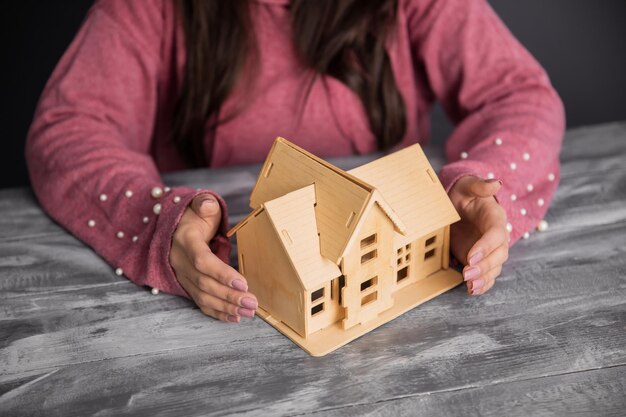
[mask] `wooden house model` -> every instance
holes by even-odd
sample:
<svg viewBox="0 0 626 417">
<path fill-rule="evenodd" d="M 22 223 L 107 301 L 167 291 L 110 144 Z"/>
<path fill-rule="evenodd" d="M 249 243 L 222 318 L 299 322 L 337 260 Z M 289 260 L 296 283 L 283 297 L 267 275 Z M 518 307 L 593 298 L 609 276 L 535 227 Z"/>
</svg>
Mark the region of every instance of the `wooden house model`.
<svg viewBox="0 0 626 417">
<path fill-rule="evenodd" d="M 460 218 L 419 145 L 414 145 L 347 172 L 324 161 L 282 138 L 277 138 L 264 164 L 250 198 L 251 213 L 228 233 L 237 236 L 239 268 L 259 302 L 258 315 L 312 355 L 324 355 L 422 303 L 458 285 L 462 280 L 460 273 L 449 267 L 449 226 Z"/>
</svg>

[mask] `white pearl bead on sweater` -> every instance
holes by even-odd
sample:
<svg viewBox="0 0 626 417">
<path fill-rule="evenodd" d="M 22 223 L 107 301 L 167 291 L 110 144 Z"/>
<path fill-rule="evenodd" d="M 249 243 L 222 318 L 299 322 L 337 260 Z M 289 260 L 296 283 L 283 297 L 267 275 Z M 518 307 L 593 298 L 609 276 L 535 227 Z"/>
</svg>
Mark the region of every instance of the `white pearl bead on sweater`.
<svg viewBox="0 0 626 417">
<path fill-rule="evenodd" d="M 163 189 L 160 187 L 153 187 L 151 191 L 151 196 L 156 199 L 162 197 L 163 193 Z"/>
<path fill-rule="evenodd" d="M 544 220 L 541 220 L 538 225 L 537 228 L 538 230 L 542 232 L 547 230 L 548 228 L 548 222 Z"/>
</svg>

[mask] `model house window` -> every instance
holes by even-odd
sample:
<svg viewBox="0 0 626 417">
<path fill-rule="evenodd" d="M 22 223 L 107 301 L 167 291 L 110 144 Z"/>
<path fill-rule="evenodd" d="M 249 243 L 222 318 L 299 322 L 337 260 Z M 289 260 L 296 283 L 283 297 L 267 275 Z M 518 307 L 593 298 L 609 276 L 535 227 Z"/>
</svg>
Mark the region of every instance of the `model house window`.
<svg viewBox="0 0 626 417">
<path fill-rule="evenodd" d="M 267 178 L 269 177 L 272 169 L 274 165 L 273 163 L 269 163 L 264 173 L 264 177 Z"/>
<path fill-rule="evenodd" d="M 311 308 L 311 316 L 315 316 L 317 314 L 321 313 L 324 309 L 324 303 L 319 303 L 321 304 L 316 305 Z"/>
<path fill-rule="evenodd" d="M 426 240 L 425 245 L 425 247 L 427 247 L 435 243 L 436 241 L 436 235 L 435 235 Z"/>
<path fill-rule="evenodd" d="M 376 243 L 377 239 L 377 234 L 375 233 L 361 240 L 361 245 L 360 243 L 361 249 L 363 249 L 371 245 Z"/>
<path fill-rule="evenodd" d="M 338 278 L 338 301 L 339 305 L 342 305 L 342 290 L 345 286 L 345 277 L 346 276 L 342 275 Z"/>
<path fill-rule="evenodd" d="M 437 249 L 432 249 L 425 253 L 424 259 L 426 260 L 435 256 L 436 250 Z"/>
<path fill-rule="evenodd" d="M 399 282 L 407 278 L 408 276 L 409 268 L 410 267 L 406 266 L 405 267 L 397 271 L 397 282 Z"/>
<path fill-rule="evenodd" d="M 361 292 L 362 292 L 371 287 L 377 285 L 377 284 L 378 277 L 377 276 L 374 277 L 369 279 L 361 283 Z"/>
<path fill-rule="evenodd" d="M 323 298 L 324 294 L 324 287 L 321 288 L 311 293 L 311 302 L 313 302 L 322 298 Z"/>
<path fill-rule="evenodd" d="M 411 244 L 406 244 L 408 245 L 403 246 L 398 249 L 397 250 L 397 254 L 399 257 L 398 259 L 400 260 L 405 252 L 406 251 L 408 257 L 408 252 L 409 252 L 411 248 Z M 397 263 L 400 264 L 400 262 Z"/>
<path fill-rule="evenodd" d="M 361 306 L 364 306 L 377 300 L 377 291 L 375 291 L 363 297 L 361 301 Z"/>
<path fill-rule="evenodd" d="M 375 249 L 361 256 L 361 264 L 363 264 L 377 257 L 377 250 Z"/>
</svg>

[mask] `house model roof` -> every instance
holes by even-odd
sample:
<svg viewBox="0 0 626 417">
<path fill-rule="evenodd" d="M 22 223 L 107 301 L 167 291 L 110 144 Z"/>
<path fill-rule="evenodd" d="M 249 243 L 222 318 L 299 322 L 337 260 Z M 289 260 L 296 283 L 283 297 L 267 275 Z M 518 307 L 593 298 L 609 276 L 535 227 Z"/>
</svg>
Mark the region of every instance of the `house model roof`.
<svg viewBox="0 0 626 417">
<path fill-rule="evenodd" d="M 434 231 L 444 226 L 461 220 L 439 180 L 436 174 L 419 145 L 416 144 L 351 170 L 347 172 L 376 188 L 398 216 L 406 227 L 406 240 L 410 241 Z"/>
<path fill-rule="evenodd" d="M 308 290 L 317 288 L 326 282 L 341 275 L 340 271 L 337 265 L 321 255 L 320 250 L 318 231 L 314 207 L 315 203 L 315 185 L 310 185 L 265 203 L 264 206 L 283 246 L 304 287 Z"/>
<path fill-rule="evenodd" d="M 257 208 L 267 202 L 304 187 L 314 184 L 316 197 L 315 215 L 317 223 L 317 230 L 320 235 L 320 253 L 326 258 L 336 263 L 339 262 L 348 241 L 352 235 L 360 217 L 372 195 L 374 188 L 368 184 L 302 149 L 282 138 L 277 138 L 266 160 L 250 198 L 250 208 Z"/>
<path fill-rule="evenodd" d="M 291 206 L 304 199 L 303 195 L 294 192 L 306 187 L 314 191 L 315 206 L 312 213 L 306 204 L 302 203 L 301 214 L 311 212 L 311 219 L 298 218 L 307 227 L 314 225 L 319 236 L 319 251 L 324 258 L 338 264 L 366 207 L 371 201 L 375 201 L 390 219 L 403 239 L 409 241 L 459 220 L 458 215 L 419 145 L 409 147 L 347 172 L 336 167 L 282 138 L 277 138 L 266 160 L 250 198 L 250 206 L 255 209 L 268 208 L 274 223 L 294 221 L 294 213 L 284 212 L 280 205 Z M 294 223 L 287 231 L 292 240 L 300 237 Z M 306 235 L 312 236 L 307 228 Z"/>
</svg>

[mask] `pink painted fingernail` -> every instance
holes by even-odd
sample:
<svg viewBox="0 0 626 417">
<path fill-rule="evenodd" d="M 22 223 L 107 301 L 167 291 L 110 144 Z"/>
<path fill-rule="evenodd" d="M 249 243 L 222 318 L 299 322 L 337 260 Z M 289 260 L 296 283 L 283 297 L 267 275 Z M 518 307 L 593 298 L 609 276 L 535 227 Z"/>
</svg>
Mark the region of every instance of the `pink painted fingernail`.
<svg viewBox="0 0 626 417">
<path fill-rule="evenodd" d="M 493 178 L 495 179 L 489 179 L 485 180 L 485 182 L 490 184 L 495 182 L 499 182 L 500 184 L 501 185 L 502 185 L 502 181 L 499 179 Z"/>
<path fill-rule="evenodd" d="M 478 277 L 480 273 L 480 268 L 474 266 L 466 269 L 463 274 L 464 276 L 464 280 L 467 281 L 471 280 Z"/>
<path fill-rule="evenodd" d="M 238 308 L 238 313 L 242 316 L 250 318 L 253 318 L 255 314 L 255 311 L 251 309 L 242 308 Z"/>
<path fill-rule="evenodd" d="M 480 279 L 475 279 L 477 280 L 471 281 L 472 292 L 478 290 L 482 288 L 484 284 L 484 280 Z"/>
<path fill-rule="evenodd" d="M 247 291 L 248 288 L 245 282 L 240 279 L 236 279 L 231 282 L 231 287 L 240 291 Z"/>
<path fill-rule="evenodd" d="M 230 315 L 227 318 L 228 321 L 231 322 L 235 323 L 239 323 L 240 319 L 238 316 Z"/>
<path fill-rule="evenodd" d="M 258 306 L 257 301 L 249 297 L 244 297 L 241 301 L 241 305 L 246 308 L 249 309 L 256 310 L 256 309 Z"/>
<path fill-rule="evenodd" d="M 468 262 L 470 266 L 474 265 L 479 262 L 483 259 L 483 254 L 481 250 L 480 250 L 476 252 L 470 257 Z"/>
</svg>

